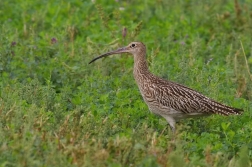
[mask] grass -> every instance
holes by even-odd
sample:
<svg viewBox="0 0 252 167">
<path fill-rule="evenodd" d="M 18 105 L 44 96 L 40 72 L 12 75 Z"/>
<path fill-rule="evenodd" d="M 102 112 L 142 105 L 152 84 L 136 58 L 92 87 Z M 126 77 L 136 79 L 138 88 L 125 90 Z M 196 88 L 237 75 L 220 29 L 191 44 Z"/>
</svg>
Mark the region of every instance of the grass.
<svg viewBox="0 0 252 167">
<path fill-rule="evenodd" d="M 246 166 L 252 165 L 252 141 L 251 137 L 252 125 L 251 119 L 252 81 L 251 67 L 252 63 L 251 49 L 252 23 L 251 2 L 247 0 L 243 1 L 234 1 L 216 0 L 203 2 L 194 0 L 188 1 L 150 1 L 79 1 L 75 0 L 67 1 L 26 1 L 11 0 L 0 2 L 0 96 L 0 165 L 8 167 L 15 166 L 156 166 Z M 146 44 L 148 52 L 148 60 L 151 72 L 159 76 L 183 84 L 197 90 L 210 97 L 226 104 L 246 110 L 242 116 L 236 116 L 224 117 L 216 115 L 205 118 L 181 120 L 177 125 L 177 132 L 173 141 L 170 130 L 165 120 L 150 113 L 137 88 L 132 75 L 133 59 L 130 55 L 114 56 L 98 61 L 94 64 L 87 65 L 91 59 L 100 54 L 128 44 L 132 41 L 141 41 Z"/>
</svg>

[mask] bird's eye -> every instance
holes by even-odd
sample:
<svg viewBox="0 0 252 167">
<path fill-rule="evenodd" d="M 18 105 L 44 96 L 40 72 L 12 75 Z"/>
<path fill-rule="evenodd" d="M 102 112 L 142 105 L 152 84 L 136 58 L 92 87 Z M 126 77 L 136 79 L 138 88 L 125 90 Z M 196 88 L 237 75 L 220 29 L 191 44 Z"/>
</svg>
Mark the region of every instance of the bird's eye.
<svg viewBox="0 0 252 167">
<path fill-rule="evenodd" d="M 131 48 L 134 48 L 136 45 L 137 44 L 131 44 Z"/>
</svg>

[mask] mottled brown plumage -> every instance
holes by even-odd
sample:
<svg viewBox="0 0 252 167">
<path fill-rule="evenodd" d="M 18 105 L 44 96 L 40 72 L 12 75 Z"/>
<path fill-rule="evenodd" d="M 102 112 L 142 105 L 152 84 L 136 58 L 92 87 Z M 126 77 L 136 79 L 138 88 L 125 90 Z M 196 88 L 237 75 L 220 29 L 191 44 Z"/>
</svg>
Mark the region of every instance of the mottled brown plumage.
<svg viewBox="0 0 252 167">
<path fill-rule="evenodd" d="M 98 57 L 93 59 L 90 63 L 95 61 L 100 58 L 108 56 L 114 54 L 127 53 L 131 53 L 134 57 L 134 70 L 133 74 L 142 96 L 149 108 L 152 112 L 165 118 L 171 127 L 174 132 L 175 130 L 175 122 L 180 119 L 191 117 L 201 116 L 215 114 L 226 115 L 240 115 L 243 110 L 227 106 L 223 104 L 217 102 L 205 96 L 198 92 L 180 84 L 165 80 L 154 75 L 149 71 L 146 59 L 146 48 L 144 44 L 140 42 L 132 42 L 127 46 L 111 52 L 106 53 Z"/>
</svg>

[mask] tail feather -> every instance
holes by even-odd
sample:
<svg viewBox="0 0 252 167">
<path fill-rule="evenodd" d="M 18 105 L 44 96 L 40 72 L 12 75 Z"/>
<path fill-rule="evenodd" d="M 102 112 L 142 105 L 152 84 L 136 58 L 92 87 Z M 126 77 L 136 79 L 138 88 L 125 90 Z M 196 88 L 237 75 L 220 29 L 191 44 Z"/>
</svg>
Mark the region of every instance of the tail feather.
<svg viewBox="0 0 252 167">
<path fill-rule="evenodd" d="M 228 106 L 212 100 L 210 102 L 208 101 L 205 103 L 204 104 L 208 109 L 210 111 L 216 114 L 228 116 L 229 115 L 241 115 L 243 111 L 243 109 L 241 109 L 230 107 Z"/>
</svg>

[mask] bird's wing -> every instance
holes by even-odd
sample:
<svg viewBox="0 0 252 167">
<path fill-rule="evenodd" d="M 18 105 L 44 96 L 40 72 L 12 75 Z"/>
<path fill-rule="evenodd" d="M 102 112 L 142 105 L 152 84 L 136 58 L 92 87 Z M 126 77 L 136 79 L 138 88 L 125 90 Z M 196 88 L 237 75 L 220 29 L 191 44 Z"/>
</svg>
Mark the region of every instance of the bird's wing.
<svg viewBox="0 0 252 167">
<path fill-rule="evenodd" d="M 186 113 L 207 113 L 211 114 L 212 113 L 224 115 L 229 115 L 233 114 L 237 115 L 241 113 L 242 110 L 240 109 L 233 108 L 217 102 L 213 100 L 194 90 L 179 84 L 172 82 L 166 83 L 158 82 L 160 83 L 155 83 L 150 85 L 149 90 L 153 92 L 151 93 L 154 97 L 154 99 L 164 106 L 173 108 L 173 109 Z"/>
</svg>

